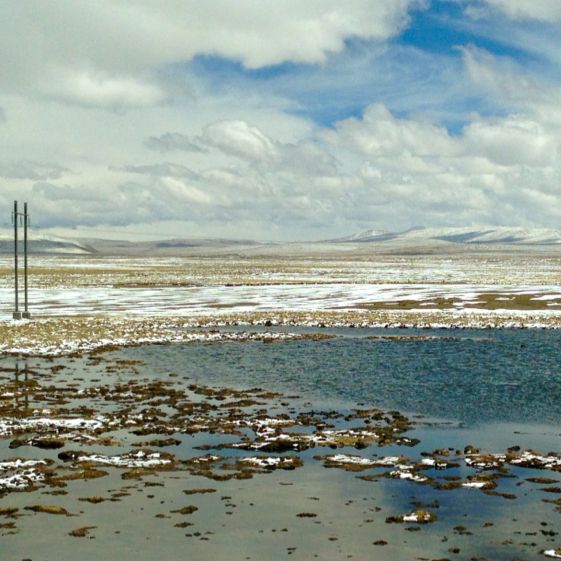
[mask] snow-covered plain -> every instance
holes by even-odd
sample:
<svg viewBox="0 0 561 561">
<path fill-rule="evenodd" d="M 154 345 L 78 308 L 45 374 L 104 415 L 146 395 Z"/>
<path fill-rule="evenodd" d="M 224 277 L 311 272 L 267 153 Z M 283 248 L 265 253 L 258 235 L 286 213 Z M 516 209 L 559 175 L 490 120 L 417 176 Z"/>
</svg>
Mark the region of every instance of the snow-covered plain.
<svg viewBox="0 0 561 561">
<path fill-rule="evenodd" d="M 165 316 L 236 313 L 272 311 L 297 311 L 358 310 L 369 306 L 383 303 L 399 309 L 399 302 L 414 301 L 413 309 L 420 313 L 424 312 L 424 306 L 428 306 L 440 299 L 455 300 L 451 305 L 459 311 L 465 311 L 467 304 L 481 310 L 479 296 L 491 293 L 498 294 L 499 302 L 507 302 L 516 296 L 529 296 L 537 309 L 542 302 L 547 312 L 554 313 L 561 310 L 561 285 L 511 287 L 501 285 L 444 284 L 346 284 L 340 283 L 312 284 L 299 285 L 285 284 L 268 285 L 130 288 L 99 287 L 91 288 L 37 289 L 33 291 L 33 312 L 43 317 L 63 315 L 152 315 Z M 3 304 L 0 310 L 5 316 L 12 310 L 9 302 L 13 291 L 3 287 L 0 291 L 0 298 Z M 497 312 L 509 308 L 505 305 L 497 305 Z"/>
<path fill-rule="evenodd" d="M 414 310 L 422 314 L 429 308 L 448 308 L 463 313 L 466 309 L 487 310 L 500 314 L 501 310 L 539 310 L 553 315 L 561 308 L 561 259 L 539 255 L 493 255 L 433 256 L 372 256 L 360 259 L 268 259 L 118 258 L 41 257 L 31 260 L 30 297 L 33 313 L 42 317 L 77 315 L 185 316 L 278 311 L 311 312 L 377 308 Z M 0 262 L 0 315 L 9 316 L 13 308 L 13 282 L 10 259 L 4 257 Z M 525 306 L 517 305 L 521 296 Z"/>
<path fill-rule="evenodd" d="M 51 354 L 110 346 L 189 340 L 185 328 L 200 326 L 211 327 L 226 325 L 277 325 L 336 326 L 501 327 L 561 328 L 561 260 L 553 253 L 501 254 L 495 253 L 452 255 L 356 255 L 346 258 L 309 255 L 301 259 L 231 257 L 227 258 L 123 257 L 32 256 L 30 274 L 30 309 L 34 322 L 15 322 L 11 320 L 14 302 L 12 263 L 8 257 L 0 259 L 0 330 L 3 342 L 0 351 Z M 195 339 L 216 339 L 216 335 L 196 333 Z"/>
</svg>

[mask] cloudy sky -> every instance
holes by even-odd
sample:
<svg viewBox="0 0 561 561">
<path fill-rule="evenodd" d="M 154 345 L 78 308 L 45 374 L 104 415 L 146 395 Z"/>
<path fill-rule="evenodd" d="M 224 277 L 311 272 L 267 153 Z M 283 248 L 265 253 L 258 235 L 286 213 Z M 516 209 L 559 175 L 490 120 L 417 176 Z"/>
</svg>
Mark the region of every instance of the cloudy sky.
<svg viewBox="0 0 561 561">
<path fill-rule="evenodd" d="M 125 0 L 20 0 L 0 2 L 0 208 L 4 208 L 0 227 L 7 227 L 13 198 L 30 202 L 35 228 L 116 237 L 125 232 L 140 232 L 148 237 L 203 236 L 284 240 L 329 238 L 372 228 L 395 230 L 418 226 L 503 225 L 561 227 L 561 0 Z"/>
</svg>

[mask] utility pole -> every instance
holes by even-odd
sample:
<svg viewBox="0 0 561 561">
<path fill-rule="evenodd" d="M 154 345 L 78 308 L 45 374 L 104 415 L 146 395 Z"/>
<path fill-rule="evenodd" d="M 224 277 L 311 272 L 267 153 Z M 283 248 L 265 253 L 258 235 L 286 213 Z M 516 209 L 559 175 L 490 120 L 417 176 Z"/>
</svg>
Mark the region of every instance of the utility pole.
<svg viewBox="0 0 561 561">
<path fill-rule="evenodd" d="M 17 199 L 14 203 L 13 219 L 14 227 L 14 266 L 15 288 L 15 310 L 13 314 L 13 319 L 22 319 L 22 315 L 19 309 L 19 289 L 18 268 L 19 270 L 18 261 L 18 221 L 19 217 L 18 208 L 18 204 Z"/>
<path fill-rule="evenodd" d="M 23 319 L 30 319 L 30 313 L 28 309 L 28 222 L 29 224 L 28 205 L 26 201 L 24 204 L 24 306 Z"/>
<path fill-rule="evenodd" d="M 30 313 L 28 307 L 28 228 L 29 222 L 28 205 L 24 202 L 24 213 L 18 212 L 18 202 L 14 201 L 13 221 L 14 225 L 14 269 L 15 291 L 15 309 L 13 313 L 13 319 L 19 320 L 22 319 L 30 319 Z M 23 217 L 24 235 L 24 312 L 19 311 L 19 272 L 18 223 Z"/>
</svg>

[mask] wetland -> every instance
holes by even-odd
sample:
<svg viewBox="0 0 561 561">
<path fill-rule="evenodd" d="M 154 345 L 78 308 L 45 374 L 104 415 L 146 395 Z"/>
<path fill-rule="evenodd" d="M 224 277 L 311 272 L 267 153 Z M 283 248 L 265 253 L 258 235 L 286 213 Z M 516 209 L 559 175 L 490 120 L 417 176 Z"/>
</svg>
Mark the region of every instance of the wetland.
<svg viewBox="0 0 561 561">
<path fill-rule="evenodd" d="M 236 326 L 217 329 L 221 338 L 85 351 L 64 356 L 4 356 L 0 361 L 0 546 L 3 558 L 43 560 L 90 559 L 177 559 L 179 550 L 191 559 L 545 559 L 560 556 L 561 476 L 561 385 L 557 330 L 476 330 L 323 328 L 319 337 L 317 327 L 266 327 L 251 337 L 233 338 Z"/>
</svg>

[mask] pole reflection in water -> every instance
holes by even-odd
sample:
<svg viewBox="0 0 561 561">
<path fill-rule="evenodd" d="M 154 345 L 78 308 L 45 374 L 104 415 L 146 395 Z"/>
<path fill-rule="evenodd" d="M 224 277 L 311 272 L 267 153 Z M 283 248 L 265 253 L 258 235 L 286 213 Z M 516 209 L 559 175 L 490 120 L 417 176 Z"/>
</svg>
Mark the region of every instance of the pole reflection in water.
<svg viewBox="0 0 561 561">
<path fill-rule="evenodd" d="M 20 369 L 20 363 L 18 359 L 16 359 L 14 369 L 14 405 L 16 410 L 19 411 L 22 407 L 24 411 L 28 409 L 29 405 L 29 395 L 28 391 L 29 387 L 29 368 L 27 358 L 24 362 L 23 369 Z M 19 379 L 23 373 L 23 380 Z"/>
</svg>

